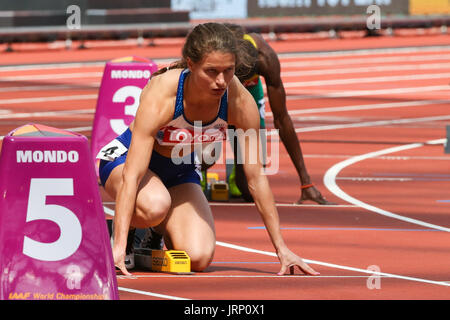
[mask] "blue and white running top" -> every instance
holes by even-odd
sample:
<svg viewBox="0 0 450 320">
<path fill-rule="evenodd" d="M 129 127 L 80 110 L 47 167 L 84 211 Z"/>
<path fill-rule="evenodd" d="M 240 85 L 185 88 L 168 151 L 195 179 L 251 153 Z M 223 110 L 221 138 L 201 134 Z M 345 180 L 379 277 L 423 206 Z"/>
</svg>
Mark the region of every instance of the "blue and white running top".
<svg viewBox="0 0 450 320">
<path fill-rule="evenodd" d="M 214 120 L 205 124 L 200 121 L 196 121 L 193 123 L 186 118 L 184 113 L 183 94 L 184 81 L 190 70 L 186 69 L 181 72 L 177 90 L 174 116 L 172 120 L 158 131 L 156 138 L 157 142 L 161 145 L 168 146 L 173 146 L 183 144 L 199 144 L 216 142 L 226 140 L 228 101 L 228 95 L 226 90 L 220 102 L 219 112 Z"/>
</svg>

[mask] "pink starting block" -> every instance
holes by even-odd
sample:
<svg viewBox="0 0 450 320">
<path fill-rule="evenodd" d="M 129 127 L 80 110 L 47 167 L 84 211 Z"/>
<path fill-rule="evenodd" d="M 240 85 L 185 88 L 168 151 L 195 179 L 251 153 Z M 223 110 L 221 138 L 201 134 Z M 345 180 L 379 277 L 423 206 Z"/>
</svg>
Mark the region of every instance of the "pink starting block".
<svg viewBox="0 0 450 320">
<path fill-rule="evenodd" d="M 97 163 L 96 156 L 102 147 L 119 135 L 124 132 L 134 119 L 139 103 L 140 94 L 142 90 L 148 82 L 151 76 L 157 69 L 157 65 L 151 60 L 134 56 L 131 56 L 112 60 L 106 63 L 99 91 L 92 133 L 91 144 L 92 154 L 94 158 L 94 163 Z"/>
<path fill-rule="evenodd" d="M 41 299 L 64 300 L 119 299 L 117 281 L 103 208 L 87 138 L 79 134 L 37 124 L 29 124 L 12 131 L 4 138 L 0 158 L 0 299 Z"/>
</svg>

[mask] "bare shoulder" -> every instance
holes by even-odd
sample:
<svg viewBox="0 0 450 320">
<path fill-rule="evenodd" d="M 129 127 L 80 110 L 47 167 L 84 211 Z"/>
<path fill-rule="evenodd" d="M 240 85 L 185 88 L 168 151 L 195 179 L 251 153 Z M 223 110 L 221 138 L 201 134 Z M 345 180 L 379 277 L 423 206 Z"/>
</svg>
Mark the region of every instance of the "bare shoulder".
<svg viewBox="0 0 450 320">
<path fill-rule="evenodd" d="M 182 69 L 173 69 L 165 72 L 164 73 L 154 77 L 152 77 L 143 90 L 143 96 L 149 95 L 154 93 L 154 91 L 159 92 L 161 96 L 168 95 L 176 95 L 176 92 L 178 84 L 178 80 Z"/>
<path fill-rule="evenodd" d="M 139 106 L 136 116 L 135 122 L 138 123 L 140 119 L 145 119 L 146 127 L 150 126 L 154 123 L 154 129 L 169 122 L 173 116 L 175 102 L 179 76 L 182 70 L 180 69 L 172 69 L 174 70 L 169 70 L 162 74 L 152 78 L 151 79 L 144 88 L 141 94 Z M 153 121 L 148 121 L 149 118 Z"/>
<path fill-rule="evenodd" d="M 258 109 L 256 105 L 255 101 L 250 93 L 241 83 L 236 76 L 235 76 L 228 86 L 229 91 L 228 104 L 229 109 L 228 114 L 229 124 L 244 129 L 253 128 L 257 129 L 259 126 L 259 116 Z"/>
</svg>

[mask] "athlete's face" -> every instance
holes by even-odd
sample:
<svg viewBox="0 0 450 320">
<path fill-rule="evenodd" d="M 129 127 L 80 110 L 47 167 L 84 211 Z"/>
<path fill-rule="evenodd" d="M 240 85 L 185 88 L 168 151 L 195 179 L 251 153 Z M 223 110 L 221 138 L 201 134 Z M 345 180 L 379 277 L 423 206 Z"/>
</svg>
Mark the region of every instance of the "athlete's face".
<svg viewBox="0 0 450 320">
<path fill-rule="evenodd" d="M 199 63 L 189 63 L 189 67 L 194 76 L 199 87 L 203 90 L 205 90 L 212 95 L 217 96 L 222 96 L 234 75 L 235 69 L 235 56 L 230 53 L 225 53 L 218 51 L 214 51 L 206 55 Z"/>
</svg>

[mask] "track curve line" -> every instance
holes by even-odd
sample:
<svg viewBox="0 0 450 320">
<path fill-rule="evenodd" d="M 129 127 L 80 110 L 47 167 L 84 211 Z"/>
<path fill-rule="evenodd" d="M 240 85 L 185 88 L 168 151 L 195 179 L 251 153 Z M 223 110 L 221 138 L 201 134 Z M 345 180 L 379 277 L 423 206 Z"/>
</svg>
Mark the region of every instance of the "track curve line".
<svg viewBox="0 0 450 320">
<path fill-rule="evenodd" d="M 414 224 L 446 232 L 450 232 L 450 228 L 445 227 L 410 218 L 393 213 L 379 208 L 363 202 L 345 193 L 336 183 L 336 178 L 340 171 L 349 166 L 361 161 L 372 158 L 388 154 L 420 147 L 429 144 L 440 144 L 444 143 L 446 139 L 440 139 L 436 140 L 432 140 L 424 143 L 415 143 L 399 146 L 389 148 L 356 156 L 336 164 L 329 169 L 328 169 L 323 178 L 325 186 L 334 194 L 340 198 L 350 203 L 365 209 L 391 218 L 400 220 Z"/>
</svg>

